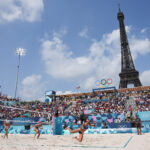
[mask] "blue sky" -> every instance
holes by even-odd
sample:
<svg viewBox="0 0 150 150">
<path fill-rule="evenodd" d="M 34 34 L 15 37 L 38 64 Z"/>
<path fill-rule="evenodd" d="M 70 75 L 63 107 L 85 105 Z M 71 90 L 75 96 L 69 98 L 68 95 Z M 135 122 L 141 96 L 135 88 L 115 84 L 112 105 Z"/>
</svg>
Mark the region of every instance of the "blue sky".
<svg viewBox="0 0 150 150">
<path fill-rule="evenodd" d="M 150 85 L 149 75 L 150 75 L 150 22 L 148 17 L 150 13 L 149 7 L 150 3 L 149 0 L 140 1 L 134 0 L 93 0 L 95 1 L 87 0 L 19 0 L 0 0 L 0 50 L 1 54 L 0 65 L 1 70 L 0 79 L 1 91 L 13 97 L 14 95 L 16 77 L 17 57 L 14 52 L 14 49 L 20 47 L 27 49 L 27 54 L 21 58 L 21 65 L 20 69 L 17 96 L 21 97 L 26 100 L 44 97 L 44 92 L 48 90 L 54 90 L 59 92 L 57 93 L 67 92 L 65 93 L 77 92 L 76 87 L 80 85 L 80 91 L 89 91 L 93 88 L 97 87 L 95 83 L 98 80 L 112 78 L 114 86 L 118 87 L 119 83 L 118 73 L 120 73 L 120 45 L 119 26 L 117 18 L 118 6 L 119 2 L 125 17 L 125 23 L 131 51 L 134 61 L 136 69 L 139 71 L 141 80 L 143 85 Z"/>
</svg>

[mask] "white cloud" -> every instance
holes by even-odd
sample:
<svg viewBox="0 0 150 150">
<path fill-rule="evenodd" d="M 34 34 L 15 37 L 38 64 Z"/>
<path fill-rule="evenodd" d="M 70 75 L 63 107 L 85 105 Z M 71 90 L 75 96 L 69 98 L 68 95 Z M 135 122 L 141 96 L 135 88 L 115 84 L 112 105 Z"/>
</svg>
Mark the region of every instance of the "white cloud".
<svg viewBox="0 0 150 150">
<path fill-rule="evenodd" d="M 80 84 L 81 88 L 89 89 L 91 88 L 95 88 L 96 86 L 95 82 L 104 78 L 106 79 L 108 78 L 112 78 L 113 80 L 113 85 L 116 85 L 118 88 L 119 78 L 118 74 L 120 73 L 121 69 L 121 56 L 120 39 L 119 30 L 117 29 L 118 30 L 114 30 L 110 33 L 106 34 L 104 34 L 100 40 L 93 39 L 90 46 L 88 51 L 87 51 L 86 55 L 78 57 L 74 57 L 73 52 L 68 50 L 69 49 L 67 45 L 63 42 L 62 37 L 63 36 L 57 36 L 57 34 L 53 35 L 53 36 L 52 40 L 48 40 L 42 41 L 41 52 L 42 56 L 42 60 L 44 61 L 46 68 L 46 72 L 51 76 L 54 78 L 61 79 L 70 80 L 75 82 L 76 81 L 81 80 Z M 147 38 L 137 38 L 136 36 L 132 36 L 129 40 L 131 44 L 131 54 L 132 52 L 135 59 L 136 59 L 139 54 L 145 55 L 146 54 L 150 52 L 150 40 Z M 127 27 L 128 34 L 129 33 L 131 32 L 131 27 Z"/>
<path fill-rule="evenodd" d="M 22 80 L 22 87 L 20 91 L 20 97 L 21 95 L 24 99 L 29 100 L 34 99 L 38 99 L 43 96 L 44 92 L 45 83 L 42 81 L 42 77 L 41 75 L 37 75 L 33 74 L 34 75 L 28 76 Z"/>
<path fill-rule="evenodd" d="M 150 85 L 150 70 L 147 70 L 143 72 L 140 77 L 141 81 L 144 86 Z"/>
<path fill-rule="evenodd" d="M 73 94 L 73 92 L 71 91 L 65 91 L 64 94 Z"/>
<path fill-rule="evenodd" d="M 56 95 L 63 95 L 63 92 L 61 91 L 56 91 Z"/>
<path fill-rule="evenodd" d="M 148 30 L 145 28 L 141 30 L 141 33 L 144 33 Z"/>
<path fill-rule="evenodd" d="M 88 30 L 89 29 L 85 26 L 83 30 L 80 32 L 79 33 L 80 38 L 81 37 L 88 38 L 88 33 L 87 35 Z"/>
<path fill-rule="evenodd" d="M 85 89 L 91 90 L 91 87 L 94 87 L 95 85 L 96 78 L 94 76 L 90 76 L 92 77 L 89 77 L 83 81 L 82 86 L 82 88 L 87 88 Z"/>
<path fill-rule="evenodd" d="M 62 91 L 58 91 L 57 90 L 56 95 L 62 95 L 69 94 L 73 94 L 75 92 L 71 91 L 67 91 L 63 92 Z"/>
<path fill-rule="evenodd" d="M 137 54 L 144 55 L 150 52 L 150 39 L 146 38 L 138 39 L 134 36 L 133 36 L 130 41 L 132 42 L 130 42 L 131 46 L 132 54 L 134 59 L 139 55 Z"/>
<path fill-rule="evenodd" d="M 55 78 L 74 78 L 85 75 L 91 72 L 92 65 L 90 58 L 84 57 L 80 57 L 74 58 L 72 57 L 72 53 L 71 51 L 67 51 L 68 48 L 59 37 L 55 34 L 52 40 L 47 40 L 42 42 L 42 58 L 44 61 L 46 65 L 46 69 L 47 73 Z"/>
<path fill-rule="evenodd" d="M 43 12 L 44 6 L 43 0 L 0 0 L 0 22 L 10 22 L 16 20 L 20 20 L 24 21 L 33 22 L 39 20 L 40 20 L 42 12 Z"/>
</svg>

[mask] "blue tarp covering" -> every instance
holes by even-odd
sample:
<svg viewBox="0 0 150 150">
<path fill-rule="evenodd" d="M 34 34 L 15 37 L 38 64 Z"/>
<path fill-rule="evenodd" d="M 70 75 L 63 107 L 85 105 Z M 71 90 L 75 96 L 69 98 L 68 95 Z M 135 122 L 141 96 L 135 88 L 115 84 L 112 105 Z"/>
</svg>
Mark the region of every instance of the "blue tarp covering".
<svg viewBox="0 0 150 150">
<path fill-rule="evenodd" d="M 10 106 L 16 104 L 16 101 L 1 101 L 6 107 L 6 105 Z"/>
<path fill-rule="evenodd" d="M 84 101 L 86 104 L 92 102 L 90 103 L 94 103 L 102 101 L 109 101 L 109 99 L 101 99 L 97 100 L 84 100 Z"/>
<path fill-rule="evenodd" d="M 12 121 L 12 125 L 21 125 L 19 126 L 23 125 L 27 125 L 36 124 L 34 123 L 40 121 L 45 122 L 46 120 L 46 118 L 40 117 L 30 118 L 32 117 L 26 117 L 24 118 L 13 118 Z M 0 125 L 3 125 L 4 121 L 0 121 Z"/>
</svg>

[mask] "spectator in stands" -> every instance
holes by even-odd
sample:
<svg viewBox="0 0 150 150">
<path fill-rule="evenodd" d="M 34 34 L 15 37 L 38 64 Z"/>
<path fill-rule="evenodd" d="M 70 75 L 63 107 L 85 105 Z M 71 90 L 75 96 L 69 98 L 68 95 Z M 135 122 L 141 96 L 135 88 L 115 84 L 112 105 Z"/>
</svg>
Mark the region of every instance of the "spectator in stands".
<svg viewBox="0 0 150 150">
<path fill-rule="evenodd" d="M 48 104 L 40 102 L 21 102 L 12 103 L 13 98 L 9 100 L 7 96 L 1 96 L 0 99 L 0 117 L 2 118 L 6 118 L 6 114 L 8 114 L 11 118 L 22 117 L 25 113 L 29 113 L 32 115 L 29 117 L 45 117 L 49 119 L 50 120 L 52 120 L 53 112 L 55 112 L 55 110 L 58 110 L 59 116 L 68 116 L 70 115 L 79 118 L 81 112 L 85 112 L 90 114 L 93 115 L 109 113 L 121 113 L 123 114 L 125 110 L 125 105 L 126 101 L 123 99 L 125 99 L 127 95 L 133 96 L 135 98 L 137 111 L 150 111 L 150 90 L 143 87 L 137 90 L 136 92 L 133 87 L 132 91 L 128 90 L 129 91 L 124 91 L 123 89 L 119 90 L 121 92 L 118 92 L 116 96 L 111 92 L 108 91 L 87 96 L 83 94 L 82 96 L 73 96 L 75 95 L 69 97 L 65 96 L 61 97 L 57 100 Z M 11 107 L 13 107 L 13 109 L 8 107 L 6 107 L 8 102 L 10 105 L 11 103 Z M 14 109 L 14 107 L 20 108 L 22 110 L 16 109 Z M 39 113 L 37 113 L 33 111 L 43 112 L 38 114 Z M 130 109 L 129 113 L 131 114 L 132 110 Z M 49 112 L 49 116 L 45 113 Z M 27 111 L 26 110 L 31 110 L 29 111 L 31 112 Z M 16 101 L 18 100 L 13 100 Z"/>
<path fill-rule="evenodd" d="M 103 119 L 102 124 L 103 124 L 102 127 L 104 129 L 108 128 L 106 123 Z"/>
</svg>

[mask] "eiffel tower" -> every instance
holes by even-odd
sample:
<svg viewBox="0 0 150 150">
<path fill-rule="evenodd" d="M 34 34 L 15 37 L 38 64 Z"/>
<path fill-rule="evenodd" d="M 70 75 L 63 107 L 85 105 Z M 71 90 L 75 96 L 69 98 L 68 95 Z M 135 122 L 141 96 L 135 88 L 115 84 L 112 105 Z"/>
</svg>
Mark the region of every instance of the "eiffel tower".
<svg viewBox="0 0 150 150">
<path fill-rule="evenodd" d="M 120 78 L 120 81 L 119 88 L 127 88 L 128 84 L 134 84 L 134 87 L 142 86 L 142 85 L 139 79 L 139 73 L 135 68 L 131 54 L 128 41 L 125 27 L 124 22 L 124 16 L 123 11 L 122 13 L 119 6 L 119 11 L 117 17 L 119 22 L 120 30 L 120 34 L 121 50 L 121 73 L 119 74 Z"/>
</svg>

